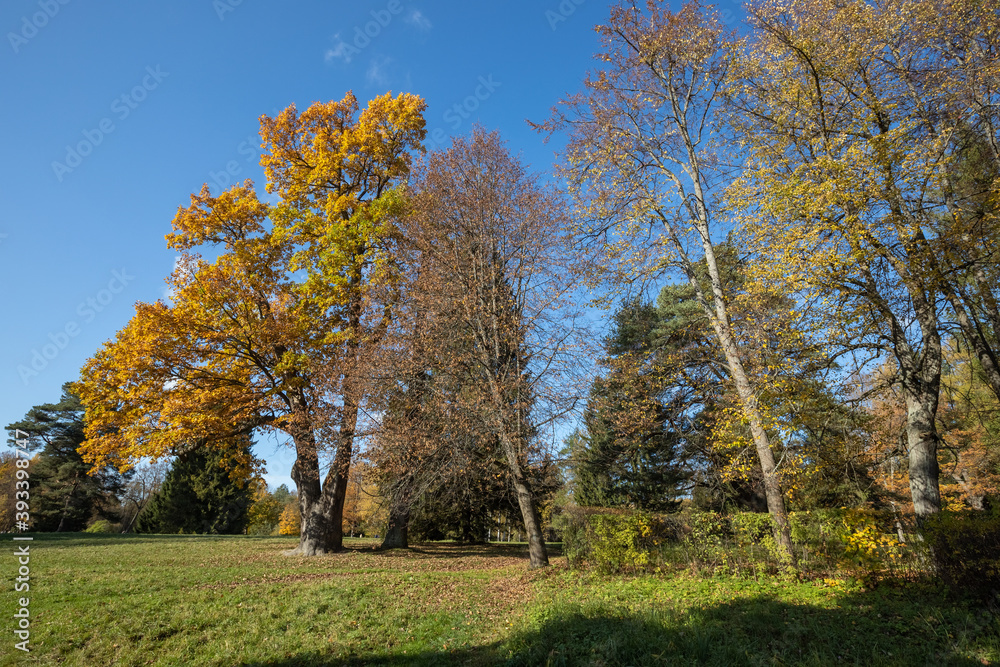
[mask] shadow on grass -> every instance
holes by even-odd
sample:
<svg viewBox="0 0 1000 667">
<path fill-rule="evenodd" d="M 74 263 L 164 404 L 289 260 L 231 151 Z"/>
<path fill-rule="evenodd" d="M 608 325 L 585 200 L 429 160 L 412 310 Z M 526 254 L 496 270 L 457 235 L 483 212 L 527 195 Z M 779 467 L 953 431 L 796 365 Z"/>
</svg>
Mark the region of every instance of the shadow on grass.
<svg viewBox="0 0 1000 667">
<path fill-rule="evenodd" d="M 500 643 L 451 651 L 430 651 L 412 655 L 376 655 L 336 658 L 315 652 L 272 661 L 244 663 L 244 667 L 361 666 L 411 667 L 437 665 L 501 665 L 518 666 L 553 665 L 774 665 L 950 665 L 962 667 L 995 663 L 1000 656 L 1000 636 L 997 619 L 981 611 L 961 612 L 937 595 L 921 594 L 890 597 L 868 593 L 842 597 L 838 608 L 788 604 L 763 597 L 677 611 L 628 614 L 602 613 L 598 605 L 550 608 L 537 629 L 522 632 Z"/>
<path fill-rule="evenodd" d="M 528 543 L 509 544 L 489 543 L 431 542 L 429 543 L 416 543 L 406 549 L 400 549 L 374 550 L 378 553 L 388 557 L 406 557 L 411 554 L 432 558 L 462 558 L 469 557 L 492 558 L 528 557 Z M 560 556 L 562 552 L 562 543 L 547 543 L 546 547 L 550 558 Z"/>
</svg>

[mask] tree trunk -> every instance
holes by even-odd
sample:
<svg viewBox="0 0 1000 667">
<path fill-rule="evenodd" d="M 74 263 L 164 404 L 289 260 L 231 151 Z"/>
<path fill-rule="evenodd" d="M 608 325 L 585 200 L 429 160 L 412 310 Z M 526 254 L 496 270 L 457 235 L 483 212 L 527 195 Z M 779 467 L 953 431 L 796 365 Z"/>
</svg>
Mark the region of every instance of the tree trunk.
<svg viewBox="0 0 1000 667">
<path fill-rule="evenodd" d="M 726 357 L 733 375 L 740 400 L 744 407 L 744 412 L 750 423 L 750 428 L 758 459 L 761 466 L 768 510 L 775 523 L 774 537 L 780 550 L 790 563 L 794 564 L 794 553 L 790 535 L 790 525 L 782 491 L 776 470 L 776 464 L 767 434 L 762 424 L 756 399 L 737 353 L 734 348 L 732 360 L 728 351 Z"/>
<path fill-rule="evenodd" d="M 683 261 L 683 268 L 701 306 L 711 324 L 722 349 L 746 417 L 750 423 L 750 429 L 758 459 L 762 470 L 768 509 L 775 522 L 774 536 L 779 549 L 789 564 L 794 565 L 795 559 L 790 536 L 790 528 L 783 493 L 776 472 L 776 466 L 768 435 L 763 426 L 756 395 L 743 366 L 741 354 L 732 330 L 725 291 L 710 230 L 710 216 L 704 184 L 705 180 L 700 156 L 690 133 L 676 87 L 668 86 L 668 93 L 678 121 L 678 129 L 683 140 L 693 181 L 694 197 L 686 203 L 699 235 L 710 282 L 712 300 L 708 299 L 697 278 L 694 262 L 689 258 L 676 228 L 664 217 L 668 234 Z"/>
<path fill-rule="evenodd" d="M 291 470 L 291 476 L 296 485 L 301 516 L 300 531 L 300 542 L 297 548 L 287 551 L 285 555 L 311 556 L 324 554 L 342 549 L 342 526 L 337 526 L 333 520 L 333 497 L 327 484 L 320 485 L 320 472 L 316 441 L 310 424 L 304 396 L 299 395 L 290 397 L 298 424 L 292 433 L 296 451 L 296 459 Z M 334 474 L 335 464 L 326 478 Z M 338 459 L 341 450 L 338 446 Z"/>
<path fill-rule="evenodd" d="M 922 525 L 925 519 L 933 513 L 940 511 L 941 506 L 939 486 L 939 469 L 937 457 L 937 446 L 938 438 L 935 426 L 937 396 L 936 392 L 925 391 L 915 395 L 906 394 L 907 416 L 906 434 L 909 453 L 909 475 L 911 495 L 918 524 Z"/>
<path fill-rule="evenodd" d="M 72 487 L 66 497 L 58 526 L 55 532 L 65 532 L 67 519 L 72 503 L 73 497 L 78 486 L 79 482 L 75 481 Z"/>
<path fill-rule="evenodd" d="M 776 465 L 769 438 L 763 426 L 756 395 L 745 370 L 740 352 L 732 332 L 721 276 L 707 225 L 707 211 L 700 208 L 701 219 L 698 226 L 712 289 L 712 304 L 708 301 L 697 279 L 693 266 L 688 262 L 685 266 L 689 282 L 694 289 L 697 299 L 708 318 L 718 339 L 735 385 L 745 415 L 749 421 L 751 434 L 762 471 L 768 510 L 775 523 L 774 535 L 777 546 L 789 564 L 794 565 L 795 561 L 786 506 L 776 470 Z M 675 239 L 676 247 L 682 248 L 680 241 Z"/>
<path fill-rule="evenodd" d="M 408 506 L 394 504 L 390 511 L 388 527 L 380 549 L 395 549 L 399 548 L 404 549 L 408 549 L 408 524 L 410 511 Z"/>
<path fill-rule="evenodd" d="M 300 534 L 300 542 L 297 548 L 287 551 L 285 555 L 315 556 L 338 550 L 340 546 L 335 539 L 330 508 L 330 498 L 323 494 L 319 482 L 319 470 L 314 441 L 301 447 L 296 441 L 297 457 L 291 471 L 291 476 L 296 484 L 301 515 Z"/>
<path fill-rule="evenodd" d="M 509 464 L 517 497 L 529 543 L 529 561 L 531 569 L 549 566 L 547 552 L 532 489 L 529 481 L 525 476 L 517 452 L 511 439 L 501 426 L 500 439 Z"/>
<path fill-rule="evenodd" d="M 936 417 L 938 406 L 943 355 L 938 324 L 936 303 L 900 271 L 903 276 L 921 332 L 921 345 L 919 353 L 911 347 L 904 328 L 893 322 L 891 334 L 900 374 L 903 395 L 907 410 L 906 436 L 908 452 L 910 490 L 918 526 L 922 527 L 925 519 L 932 514 L 940 511 L 939 470 L 937 455 L 938 436 L 936 430 Z"/>
</svg>

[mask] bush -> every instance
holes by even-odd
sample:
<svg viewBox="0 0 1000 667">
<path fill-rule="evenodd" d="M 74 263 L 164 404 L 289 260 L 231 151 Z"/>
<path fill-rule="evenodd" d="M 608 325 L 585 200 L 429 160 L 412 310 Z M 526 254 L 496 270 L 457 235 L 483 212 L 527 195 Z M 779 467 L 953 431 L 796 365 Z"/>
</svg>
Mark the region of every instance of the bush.
<svg viewBox="0 0 1000 667">
<path fill-rule="evenodd" d="M 591 567 L 602 572 L 658 571 L 668 565 L 748 576 L 782 572 L 787 568 L 774 539 L 774 522 L 770 514 L 746 512 L 727 515 L 710 511 L 688 510 L 678 514 L 662 515 L 623 509 L 567 507 L 554 523 L 563 536 L 564 551 L 571 567 Z M 791 537 L 796 548 L 799 574 L 821 575 L 845 574 L 870 585 L 889 578 L 923 576 L 929 572 L 930 560 L 927 549 L 911 529 L 903 534 L 902 517 L 895 513 L 867 508 L 840 508 L 791 513 L 790 517 Z M 1000 518 L 996 513 L 987 521 L 983 512 L 957 513 L 953 518 L 935 517 L 942 527 L 933 551 L 943 578 L 965 586 L 975 586 L 977 580 L 988 581 L 993 588 L 1000 588 L 1000 565 L 995 554 L 1000 553 Z"/>
<path fill-rule="evenodd" d="M 94 522 L 83 531 L 86 533 L 115 533 L 119 532 L 118 527 L 107 520 L 102 519 Z"/>
<path fill-rule="evenodd" d="M 650 515 L 638 512 L 633 514 L 617 515 L 592 515 L 588 523 L 594 537 L 591 552 L 593 563 L 598 571 L 607 573 L 640 571 L 648 566 L 650 562 L 649 544 L 653 529 L 653 519 Z"/>
<path fill-rule="evenodd" d="M 903 518 L 890 511 L 867 508 L 840 508 L 815 510 L 793 513 L 790 518 L 792 540 L 800 549 L 800 568 L 807 570 L 839 571 L 869 584 L 892 577 L 907 576 L 925 569 L 923 562 L 925 557 L 918 538 L 914 537 L 910 519 L 906 521 L 910 539 L 903 532 Z"/>
<path fill-rule="evenodd" d="M 965 510 L 961 511 L 943 511 L 929 517 L 925 522 L 925 535 L 938 576 L 948 584 L 966 592 L 989 597 L 1000 593 L 1000 511 Z"/>
<path fill-rule="evenodd" d="M 564 553 L 571 567 L 591 566 L 603 573 L 627 572 L 632 573 L 657 568 L 662 562 L 661 545 L 679 539 L 678 524 L 668 517 L 637 511 L 623 509 L 568 507 L 554 519 L 554 527 L 562 533 Z"/>
</svg>

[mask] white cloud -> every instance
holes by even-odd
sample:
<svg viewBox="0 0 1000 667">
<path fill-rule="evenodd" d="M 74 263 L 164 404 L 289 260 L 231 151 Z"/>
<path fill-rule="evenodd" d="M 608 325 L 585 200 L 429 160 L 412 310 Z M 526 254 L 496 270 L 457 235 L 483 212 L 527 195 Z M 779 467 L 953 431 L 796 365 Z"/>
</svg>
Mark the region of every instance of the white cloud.
<svg viewBox="0 0 1000 667">
<path fill-rule="evenodd" d="M 406 22 L 411 24 L 421 30 L 426 31 L 431 29 L 432 25 L 431 21 L 424 16 L 421 11 L 417 9 L 413 9 L 406 18 Z"/>
<path fill-rule="evenodd" d="M 389 57 L 379 56 L 372 60 L 366 73 L 367 80 L 371 84 L 377 84 L 384 85 L 388 83 L 388 74 L 387 69 L 392 61 Z"/>
<path fill-rule="evenodd" d="M 350 63 L 352 59 L 352 54 L 358 51 L 352 47 L 341 39 L 338 32 L 333 38 L 335 42 L 334 48 L 327 50 L 324 55 L 325 62 L 330 63 L 337 59 L 341 59 L 346 63 Z"/>
</svg>

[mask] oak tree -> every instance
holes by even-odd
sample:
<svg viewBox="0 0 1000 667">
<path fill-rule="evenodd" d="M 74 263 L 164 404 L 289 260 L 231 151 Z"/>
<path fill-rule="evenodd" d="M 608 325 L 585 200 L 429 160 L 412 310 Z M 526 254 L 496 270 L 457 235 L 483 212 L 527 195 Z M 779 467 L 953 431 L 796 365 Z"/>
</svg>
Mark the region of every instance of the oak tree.
<svg viewBox="0 0 1000 667">
<path fill-rule="evenodd" d="M 302 529 L 297 554 L 313 555 L 342 549 L 342 512 L 361 408 L 366 398 L 369 351 L 380 344 L 395 303 L 392 217 L 399 200 L 393 189 L 407 177 L 411 158 L 424 137 L 423 100 L 410 94 L 374 98 L 360 114 L 357 99 L 349 92 L 342 100 L 314 104 L 300 113 L 293 104 L 275 117 L 261 116 L 262 159 L 271 201 L 263 201 L 249 180 L 214 197 L 206 186 L 175 217 L 167 245 L 182 254 L 170 279 L 172 293 L 169 302 L 139 303 L 129 324 L 86 364 L 78 387 L 87 410 L 87 441 L 81 449 L 92 464 L 127 464 L 141 457 L 176 455 L 193 444 L 226 449 L 235 467 L 253 467 L 254 461 L 224 445 L 236 435 L 264 429 L 288 435 L 297 455 L 290 474 L 297 486 Z M 321 457 L 333 459 L 324 475 Z M 198 252 L 218 253 L 211 262 Z"/>
</svg>

